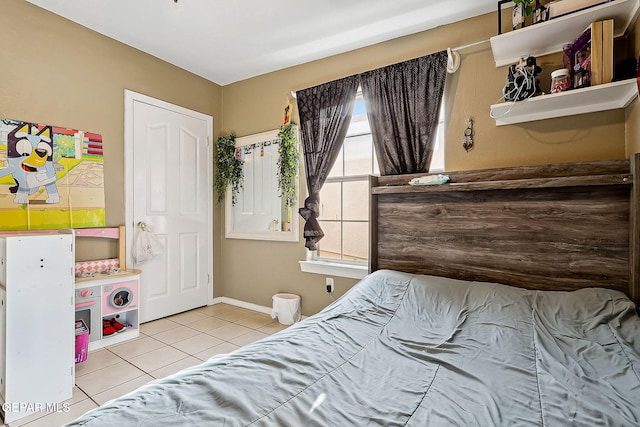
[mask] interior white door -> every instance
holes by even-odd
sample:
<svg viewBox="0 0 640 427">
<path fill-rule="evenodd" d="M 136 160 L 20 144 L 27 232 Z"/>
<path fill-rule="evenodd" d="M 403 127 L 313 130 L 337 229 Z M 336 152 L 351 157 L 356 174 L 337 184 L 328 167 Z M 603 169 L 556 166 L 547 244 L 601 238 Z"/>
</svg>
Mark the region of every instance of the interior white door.
<svg viewBox="0 0 640 427">
<path fill-rule="evenodd" d="M 127 170 L 127 235 L 129 254 L 136 234 L 135 226 L 140 220 L 151 226 L 164 247 L 162 254 L 139 264 L 129 257 L 135 268 L 142 270 L 140 286 L 140 320 L 145 322 L 213 303 L 212 266 L 212 158 L 211 147 L 212 117 L 126 90 L 125 97 L 125 147 Z"/>
</svg>

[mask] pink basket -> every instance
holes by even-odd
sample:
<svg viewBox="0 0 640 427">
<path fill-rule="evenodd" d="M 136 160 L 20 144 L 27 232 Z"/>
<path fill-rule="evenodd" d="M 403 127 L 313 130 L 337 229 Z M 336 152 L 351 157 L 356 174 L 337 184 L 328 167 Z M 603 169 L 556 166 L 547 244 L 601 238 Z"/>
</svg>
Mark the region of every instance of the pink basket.
<svg viewBox="0 0 640 427">
<path fill-rule="evenodd" d="M 75 342 L 75 362 L 76 364 L 84 362 L 87 360 L 88 347 L 89 337 L 89 331 L 85 324 L 83 320 L 79 320 L 75 322 L 75 331 L 76 335 Z"/>
</svg>

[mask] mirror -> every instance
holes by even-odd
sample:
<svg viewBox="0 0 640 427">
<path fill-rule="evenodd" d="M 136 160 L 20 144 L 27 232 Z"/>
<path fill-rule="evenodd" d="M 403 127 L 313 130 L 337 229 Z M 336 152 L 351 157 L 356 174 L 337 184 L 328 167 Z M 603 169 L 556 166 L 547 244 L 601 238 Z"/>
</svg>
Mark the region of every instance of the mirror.
<svg viewBox="0 0 640 427">
<path fill-rule="evenodd" d="M 226 192 L 225 206 L 226 238 L 285 241 L 299 242 L 299 228 L 298 201 L 295 206 L 289 208 L 285 207 L 282 199 L 279 195 L 277 172 L 278 168 L 278 130 L 236 138 L 236 147 L 240 149 L 240 154 L 244 162 L 243 168 L 244 182 L 243 189 L 236 194 L 236 204 L 232 205 L 232 190 L 229 186 Z M 299 194 L 298 189 L 299 180 L 296 180 L 296 194 Z"/>
</svg>

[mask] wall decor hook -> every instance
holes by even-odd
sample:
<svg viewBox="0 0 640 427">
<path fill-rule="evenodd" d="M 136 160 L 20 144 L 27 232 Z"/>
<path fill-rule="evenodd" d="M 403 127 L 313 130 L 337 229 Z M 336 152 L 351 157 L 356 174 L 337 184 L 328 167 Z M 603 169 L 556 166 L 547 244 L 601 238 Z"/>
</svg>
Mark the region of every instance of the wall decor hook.
<svg viewBox="0 0 640 427">
<path fill-rule="evenodd" d="M 463 148 L 464 148 L 466 152 L 468 152 L 472 149 L 474 144 L 473 139 L 473 118 L 469 118 L 467 121 L 466 127 L 464 131 L 463 140 Z"/>
</svg>

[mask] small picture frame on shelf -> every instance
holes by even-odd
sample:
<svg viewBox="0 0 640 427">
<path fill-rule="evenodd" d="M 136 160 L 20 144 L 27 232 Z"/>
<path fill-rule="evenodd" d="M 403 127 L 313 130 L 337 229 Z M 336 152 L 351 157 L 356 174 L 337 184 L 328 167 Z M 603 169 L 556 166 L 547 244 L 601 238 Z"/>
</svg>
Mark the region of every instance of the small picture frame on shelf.
<svg viewBox="0 0 640 427">
<path fill-rule="evenodd" d="M 497 34 L 499 35 L 503 33 L 502 26 L 502 6 L 508 3 L 514 5 L 511 15 L 511 24 L 512 22 L 511 30 L 515 30 L 519 28 L 523 28 L 525 25 L 525 12 L 523 3 L 519 3 L 515 4 L 512 0 L 498 0 L 498 11 L 497 15 L 498 19 L 498 30 Z"/>
<path fill-rule="evenodd" d="M 590 86 L 591 74 L 591 29 L 589 28 L 575 40 L 564 47 L 563 65 L 570 70 L 572 79 L 572 88 L 576 89 Z"/>
</svg>

